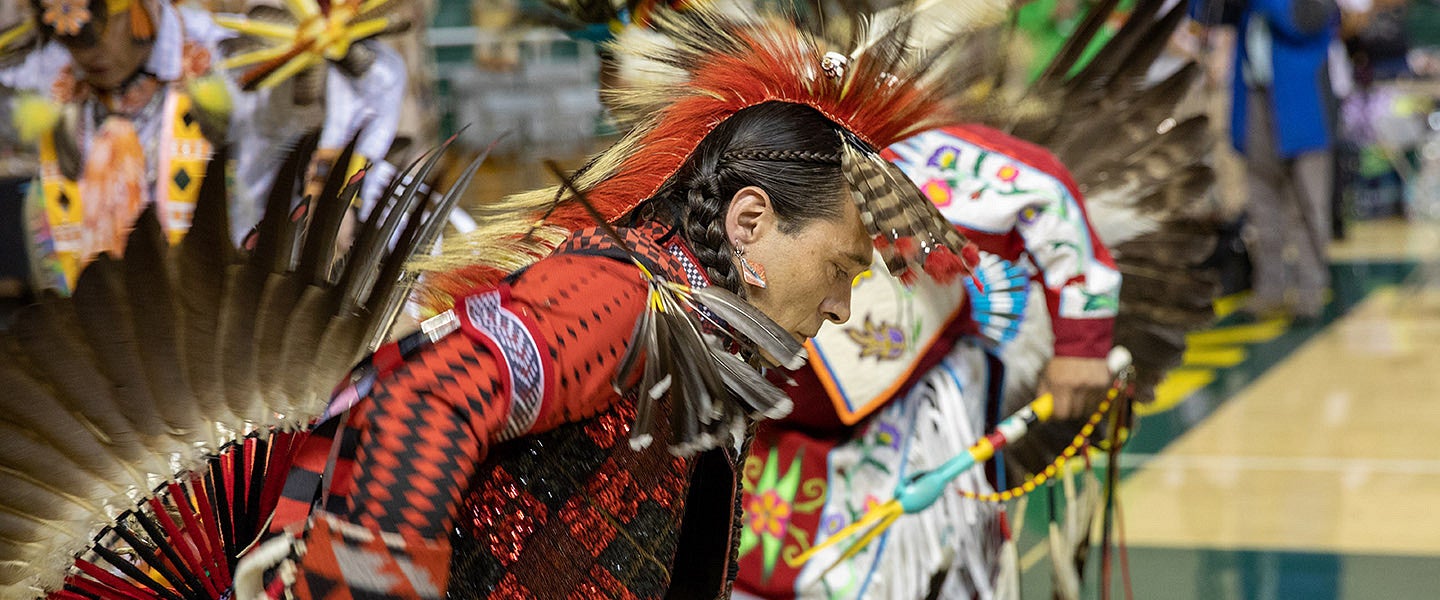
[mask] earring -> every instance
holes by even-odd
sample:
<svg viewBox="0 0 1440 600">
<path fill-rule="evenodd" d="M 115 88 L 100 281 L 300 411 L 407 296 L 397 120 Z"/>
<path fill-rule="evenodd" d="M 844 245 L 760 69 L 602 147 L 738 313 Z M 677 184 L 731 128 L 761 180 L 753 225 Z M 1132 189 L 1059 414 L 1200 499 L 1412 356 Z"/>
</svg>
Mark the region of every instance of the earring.
<svg viewBox="0 0 1440 600">
<path fill-rule="evenodd" d="M 734 250 L 734 254 L 739 260 L 742 273 L 742 279 L 747 283 L 755 287 L 762 288 L 766 288 L 767 284 L 764 267 L 757 262 L 753 263 L 747 259 L 744 250 L 737 246 Z"/>
</svg>

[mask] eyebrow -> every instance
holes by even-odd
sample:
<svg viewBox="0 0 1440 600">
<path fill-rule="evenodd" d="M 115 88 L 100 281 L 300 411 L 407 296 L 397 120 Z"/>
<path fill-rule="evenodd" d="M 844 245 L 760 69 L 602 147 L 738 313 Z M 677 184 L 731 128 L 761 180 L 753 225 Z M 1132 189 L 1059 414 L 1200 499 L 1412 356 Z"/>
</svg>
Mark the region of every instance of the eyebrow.
<svg viewBox="0 0 1440 600">
<path fill-rule="evenodd" d="M 871 263 L 871 255 L 850 254 L 846 254 L 845 258 L 849 259 L 855 265 L 862 267 L 868 267 Z"/>
</svg>

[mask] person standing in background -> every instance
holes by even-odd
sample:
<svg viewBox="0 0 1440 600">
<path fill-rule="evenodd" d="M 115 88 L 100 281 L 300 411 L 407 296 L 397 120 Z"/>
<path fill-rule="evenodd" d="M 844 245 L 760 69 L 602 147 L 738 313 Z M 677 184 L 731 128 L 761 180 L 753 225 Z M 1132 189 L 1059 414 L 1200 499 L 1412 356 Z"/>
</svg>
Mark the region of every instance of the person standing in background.
<svg viewBox="0 0 1440 600">
<path fill-rule="evenodd" d="M 1199 0 L 1191 5 L 1191 17 L 1205 25 L 1227 25 L 1237 27 L 1238 46 L 1232 77 L 1231 143 L 1244 156 L 1247 173 L 1247 214 L 1252 231 L 1253 297 L 1245 309 L 1254 316 L 1289 314 L 1302 319 L 1319 318 L 1329 278 L 1326 256 L 1331 230 L 1331 186 L 1334 100 L 1327 69 L 1330 47 L 1338 32 L 1338 8 L 1333 0 Z"/>
</svg>

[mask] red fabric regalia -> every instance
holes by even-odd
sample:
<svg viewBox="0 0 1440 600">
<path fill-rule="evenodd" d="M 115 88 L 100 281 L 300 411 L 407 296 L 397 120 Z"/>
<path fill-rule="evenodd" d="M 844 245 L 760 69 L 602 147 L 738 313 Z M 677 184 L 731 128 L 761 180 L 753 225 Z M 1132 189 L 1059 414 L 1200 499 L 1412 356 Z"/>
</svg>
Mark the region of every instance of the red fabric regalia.
<svg viewBox="0 0 1440 600">
<path fill-rule="evenodd" d="M 297 457 L 274 528 L 283 528 L 306 514 L 329 460 L 330 472 L 301 556 L 293 558 L 302 571 L 292 590 L 302 598 L 433 597 L 442 589 L 459 598 L 663 597 L 674 582 L 674 598 L 718 595 L 728 575 L 730 521 L 736 503 L 735 448 L 721 449 L 686 458 L 671 453 L 667 416 L 657 416 L 656 442 L 637 452 L 627 444 L 636 404 L 612 390 L 611 379 L 645 301 L 647 288 L 639 270 L 598 230 L 581 230 L 551 256 L 507 278 L 503 284 L 467 295 L 439 320 L 456 319 L 459 327 L 431 342 L 424 331 L 383 348 L 353 374 Z M 628 244 L 657 272 L 702 288 L 706 283 L 684 243 L 659 224 L 623 230 Z M 385 543 L 375 542 L 376 532 L 389 532 Z M 671 562 L 682 544 L 687 550 Z"/>
</svg>

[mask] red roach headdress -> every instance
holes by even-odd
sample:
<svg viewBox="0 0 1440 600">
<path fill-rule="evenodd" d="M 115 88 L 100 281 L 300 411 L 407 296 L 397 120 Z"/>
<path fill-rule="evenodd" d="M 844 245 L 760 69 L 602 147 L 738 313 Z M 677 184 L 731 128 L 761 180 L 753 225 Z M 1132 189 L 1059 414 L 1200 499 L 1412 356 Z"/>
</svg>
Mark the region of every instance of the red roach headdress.
<svg viewBox="0 0 1440 600">
<path fill-rule="evenodd" d="M 912 278 L 919 269 L 945 281 L 967 270 L 967 242 L 905 176 L 875 152 L 916 133 L 961 120 L 984 121 L 1007 110 L 993 90 L 993 69 L 981 65 L 995 59 L 975 50 L 978 36 L 994 36 L 1003 24 L 1003 7 L 988 15 L 967 15 L 968 31 L 954 33 L 950 41 L 921 53 L 910 44 L 912 19 L 904 15 L 858 29 L 848 53 L 831 52 L 824 40 L 796 26 L 793 15 L 723 12 L 705 4 L 681 11 L 658 9 L 649 15 L 649 28 L 631 27 L 608 45 L 625 73 L 617 86 L 604 92 L 616 118 L 630 133 L 594 159 L 574 183 L 608 220 L 620 219 L 652 196 L 677 172 L 702 139 L 720 123 L 745 108 L 772 101 L 800 103 L 818 110 L 844 129 L 843 170 L 863 218 L 893 273 Z M 552 244 L 572 230 L 591 225 L 591 218 L 574 203 L 561 203 L 540 223 L 515 219 L 516 212 L 543 215 L 560 196 L 552 189 L 517 195 L 480 209 L 481 228 L 467 242 L 447 248 L 446 268 L 478 262 L 503 271 L 524 265 L 549 249 L 495 241 L 514 238 L 517 233 Z"/>
</svg>

